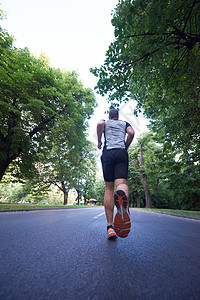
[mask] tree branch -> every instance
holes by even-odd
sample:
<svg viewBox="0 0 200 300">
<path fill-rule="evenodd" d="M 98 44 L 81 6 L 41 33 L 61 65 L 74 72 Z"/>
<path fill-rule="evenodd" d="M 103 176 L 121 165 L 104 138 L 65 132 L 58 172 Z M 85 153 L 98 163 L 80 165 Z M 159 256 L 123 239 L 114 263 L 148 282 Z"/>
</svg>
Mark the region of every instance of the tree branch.
<svg viewBox="0 0 200 300">
<path fill-rule="evenodd" d="M 140 168 L 138 158 L 134 159 L 133 160 L 133 161 L 137 169 L 140 171 Z"/>
<path fill-rule="evenodd" d="M 196 0 L 194 0 L 192 6 L 186 19 L 184 27 L 182 31 L 184 33 L 187 23 L 192 13 L 192 11 L 196 3 Z"/>
<path fill-rule="evenodd" d="M 175 31 L 171 31 L 173 32 L 163 33 L 162 34 L 156 33 L 148 33 L 138 34 L 132 35 L 128 35 L 127 38 L 135 37 L 139 37 L 142 36 L 140 37 L 149 36 L 157 36 L 162 35 L 160 36 L 165 35 L 171 35 L 175 33 Z"/>
<path fill-rule="evenodd" d="M 198 37 L 200 35 L 193 33 L 185 33 L 177 28 L 177 27 L 173 25 L 174 26 L 169 25 L 175 29 L 174 31 L 162 33 L 163 34 L 157 33 L 148 33 L 138 34 L 132 35 L 128 35 L 127 38 L 135 37 L 139 37 L 142 36 L 140 37 L 151 36 L 160 36 L 165 35 L 169 36 L 172 35 L 176 35 L 180 36 L 180 35 L 185 37 L 190 36 L 194 36 Z"/>
<path fill-rule="evenodd" d="M 141 165 L 143 166 L 144 165 L 143 152 L 142 148 L 142 144 L 140 144 L 140 157 Z"/>
<path fill-rule="evenodd" d="M 168 82 L 174 73 L 176 69 L 177 69 L 181 62 L 184 58 L 186 55 L 188 51 L 187 47 L 186 50 L 185 48 L 181 55 L 178 59 L 179 60 L 175 61 L 174 65 L 172 67 L 172 72 L 169 78 L 168 77 Z"/>
<path fill-rule="evenodd" d="M 139 61 L 144 60 L 148 57 L 157 52 L 163 49 L 164 47 L 169 46 L 173 44 L 177 44 L 175 42 L 171 42 L 167 44 L 162 46 L 162 47 L 156 49 L 151 52 L 149 52 L 145 54 L 139 58 L 134 61 L 130 63 L 127 63 L 124 65 L 128 66 L 132 65 Z"/>
<path fill-rule="evenodd" d="M 56 186 L 63 192 L 63 190 L 57 183 L 53 181 L 52 183 Z"/>
<path fill-rule="evenodd" d="M 44 129 L 44 125 L 48 124 L 48 123 L 54 119 L 55 119 L 55 116 L 53 116 L 50 118 L 45 120 L 40 124 L 37 126 L 30 132 L 29 133 L 30 138 L 32 138 L 34 134 L 35 134 L 40 131 Z"/>
</svg>

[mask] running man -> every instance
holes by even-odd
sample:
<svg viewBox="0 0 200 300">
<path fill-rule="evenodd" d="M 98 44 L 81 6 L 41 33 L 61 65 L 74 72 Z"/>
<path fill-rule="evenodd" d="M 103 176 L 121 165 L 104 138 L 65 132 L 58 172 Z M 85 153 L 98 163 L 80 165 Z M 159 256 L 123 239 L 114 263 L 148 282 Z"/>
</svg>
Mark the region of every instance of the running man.
<svg viewBox="0 0 200 300">
<path fill-rule="evenodd" d="M 129 192 L 127 184 L 128 166 L 128 153 L 127 151 L 134 137 L 135 132 L 129 123 L 125 121 L 119 120 L 119 112 L 115 109 L 111 109 L 109 112 L 109 120 L 100 120 L 97 125 L 98 149 L 101 149 L 102 145 L 102 135 L 104 132 L 104 145 L 101 158 L 103 173 L 105 184 L 104 206 L 107 220 L 107 227 L 108 239 L 114 239 L 118 236 L 123 238 L 127 237 L 130 231 L 131 224 L 128 207 L 128 202 Z M 114 221 L 114 227 L 113 224 L 114 203 L 117 206 L 117 212 Z M 116 192 L 113 200 L 114 188 L 116 185 Z"/>
</svg>

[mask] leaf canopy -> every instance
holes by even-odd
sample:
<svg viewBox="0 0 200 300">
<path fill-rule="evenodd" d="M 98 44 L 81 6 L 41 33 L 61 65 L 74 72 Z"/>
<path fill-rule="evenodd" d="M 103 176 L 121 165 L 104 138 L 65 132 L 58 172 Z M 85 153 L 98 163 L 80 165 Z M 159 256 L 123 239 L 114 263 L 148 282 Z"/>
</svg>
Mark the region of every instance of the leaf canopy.
<svg viewBox="0 0 200 300">
<path fill-rule="evenodd" d="M 196 164 L 200 159 L 200 100 L 199 95 L 200 75 L 200 0 L 173 1 L 155 0 L 149 1 L 131 0 L 121 0 L 114 10 L 112 22 L 115 30 L 115 39 L 110 45 L 106 53 L 105 63 L 99 68 L 94 68 L 90 70 L 98 79 L 97 88 L 100 94 L 104 95 L 108 94 L 110 101 L 116 100 L 120 103 L 131 98 L 137 101 L 137 106 L 136 113 L 143 107 L 145 115 L 151 120 L 151 128 L 158 133 L 166 144 L 173 143 L 186 155 L 191 157 Z"/>
<path fill-rule="evenodd" d="M 30 172 L 32 166 L 38 159 L 38 153 L 43 152 L 52 147 L 53 137 L 57 143 L 62 142 L 61 135 L 67 141 L 68 145 L 74 145 L 78 146 L 80 140 L 85 138 L 87 125 L 87 121 L 90 117 L 96 104 L 95 96 L 91 89 L 83 87 L 82 83 L 78 79 L 76 72 L 62 72 L 58 69 L 54 69 L 48 66 L 47 61 L 42 55 L 40 60 L 32 56 L 27 48 L 19 49 L 12 46 L 12 39 L 7 32 L 1 29 L 0 34 L 0 53 L 1 57 L 0 66 L 0 151 L 1 179 L 10 164 L 15 161 L 16 164 L 23 167 L 23 171 Z"/>
</svg>

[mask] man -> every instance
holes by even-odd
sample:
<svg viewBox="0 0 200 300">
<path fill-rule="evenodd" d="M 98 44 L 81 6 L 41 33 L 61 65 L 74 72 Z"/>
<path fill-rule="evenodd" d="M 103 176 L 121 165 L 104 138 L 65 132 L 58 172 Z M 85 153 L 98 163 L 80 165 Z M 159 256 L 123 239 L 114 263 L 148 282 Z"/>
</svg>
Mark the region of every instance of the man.
<svg viewBox="0 0 200 300">
<path fill-rule="evenodd" d="M 109 120 L 100 120 L 97 125 L 98 149 L 101 149 L 102 145 L 102 135 L 104 132 L 104 146 L 101 158 L 104 179 L 105 181 L 105 187 L 104 204 L 107 221 L 107 231 L 109 239 L 114 239 L 118 236 L 123 238 L 127 237 L 130 231 L 131 224 L 128 207 L 128 202 L 129 192 L 127 184 L 128 166 L 128 154 L 127 150 L 133 140 L 135 132 L 129 123 L 121 120 L 119 120 L 119 115 L 118 110 L 112 108 L 109 112 Z M 116 213 L 113 227 L 113 223 L 114 201 L 117 208 L 117 213 Z M 114 188 L 116 185 L 116 192 L 113 200 Z"/>
</svg>

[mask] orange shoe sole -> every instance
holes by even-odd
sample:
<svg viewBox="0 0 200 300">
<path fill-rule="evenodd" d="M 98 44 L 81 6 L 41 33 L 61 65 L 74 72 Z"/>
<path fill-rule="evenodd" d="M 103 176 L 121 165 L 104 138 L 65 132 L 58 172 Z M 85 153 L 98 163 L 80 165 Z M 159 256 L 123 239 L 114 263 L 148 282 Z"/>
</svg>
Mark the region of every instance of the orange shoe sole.
<svg viewBox="0 0 200 300">
<path fill-rule="evenodd" d="M 113 233 L 109 235 L 108 238 L 109 240 L 113 240 L 117 238 L 117 235 L 114 233 Z"/>
<path fill-rule="evenodd" d="M 120 190 L 115 193 L 114 198 L 115 204 L 117 208 L 117 212 L 115 216 L 114 223 L 114 229 L 117 235 L 122 238 L 126 238 L 128 235 L 130 231 L 131 226 L 131 222 L 130 217 L 128 211 L 128 202 L 126 194 L 121 190 Z"/>
</svg>

